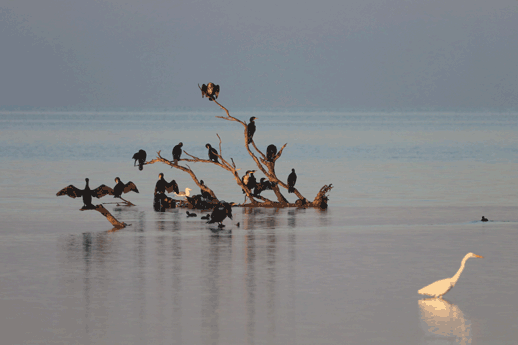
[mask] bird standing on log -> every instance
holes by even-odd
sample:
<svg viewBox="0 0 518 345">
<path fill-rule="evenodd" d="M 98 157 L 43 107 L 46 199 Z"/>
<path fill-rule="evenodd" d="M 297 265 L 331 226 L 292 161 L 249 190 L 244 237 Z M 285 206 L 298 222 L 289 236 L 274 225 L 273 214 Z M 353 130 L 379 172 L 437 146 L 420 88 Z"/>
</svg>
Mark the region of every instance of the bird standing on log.
<svg viewBox="0 0 518 345">
<path fill-rule="evenodd" d="M 125 184 L 121 181 L 119 177 L 115 177 L 115 182 L 117 183 L 113 189 L 113 194 L 115 198 L 121 198 L 122 193 L 129 193 L 127 192 L 133 191 L 137 193 L 139 193 L 139 192 L 136 186 L 133 182 L 129 181 L 129 182 Z"/>
<path fill-rule="evenodd" d="M 275 145 L 272 144 L 268 146 L 266 151 L 267 153 L 267 161 L 273 162 L 275 157 L 277 153 L 277 149 Z"/>
<path fill-rule="evenodd" d="M 289 188 L 288 189 L 288 193 L 294 193 L 294 187 L 296 183 L 297 177 L 296 172 L 295 174 L 295 169 L 292 169 L 292 171 L 288 177 L 287 182 Z"/>
<path fill-rule="evenodd" d="M 249 144 L 252 142 L 253 138 L 253 136 L 256 130 L 255 119 L 258 119 L 255 117 L 251 117 L 250 120 L 249 124 L 247 125 L 248 143 Z"/>
<path fill-rule="evenodd" d="M 217 150 L 212 147 L 208 142 L 206 145 L 206 147 L 208 150 L 208 155 L 210 160 L 214 162 L 219 163 L 218 158 L 218 154 Z"/>
<path fill-rule="evenodd" d="M 85 188 L 81 190 L 74 186 L 70 185 L 66 187 L 59 191 L 56 195 L 59 196 L 63 195 L 67 195 L 72 198 L 81 197 L 84 204 L 82 209 L 94 209 L 95 207 L 92 203 L 92 197 L 100 198 L 106 195 L 113 194 L 113 189 L 103 184 L 93 190 L 90 189 L 89 184 L 89 179 L 85 178 L 86 183 Z"/>
<path fill-rule="evenodd" d="M 139 170 L 143 171 L 143 166 L 146 160 L 147 154 L 145 153 L 147 152 L 142 149 L 141 148 L 138 152 L 133 155 L 134 162 L 134 166 L 136 166 L 137 161 L 139 162 L 138 167 L 139 165 Z"/>
<path fill-rule="evenodd" d="M 177 165 L 182 153 L 182 148 L 183 144 L 181 141 L 179 144 L 174 147 L 172 151 L 173 158 L 173 162 L 176 166 Z"/>
<path fill-rule="evenodd" d="M 272 187 L 276 185 L 276 183 L 273 183 L 269 181 L 266 181 L 266 178 L 262 177 L 264 178 L 261 178 L 259 183 L 256 184 L 253 195 L 256 196 L 260 195 L 261 192 L 265 190 L 272 190 Z"/>
</svg>

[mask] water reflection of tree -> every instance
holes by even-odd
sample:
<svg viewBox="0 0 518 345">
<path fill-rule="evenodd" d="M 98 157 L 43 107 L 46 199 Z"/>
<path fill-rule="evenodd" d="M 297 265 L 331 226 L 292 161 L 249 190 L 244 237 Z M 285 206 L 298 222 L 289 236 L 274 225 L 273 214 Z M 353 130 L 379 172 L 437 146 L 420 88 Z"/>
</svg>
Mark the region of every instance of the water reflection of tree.
<svg viewBox="0 0 518 345">
<path fill-rule="evenodd" d="M 471 328 L 471 321 L 467 319 L 458 306 L 440 298 L 418 300 L 421 316 L 421 327 L 425 333 L 423 344 L 460 344 L 462 345 L 471 344 L 472 339 Z"/>
</svg>

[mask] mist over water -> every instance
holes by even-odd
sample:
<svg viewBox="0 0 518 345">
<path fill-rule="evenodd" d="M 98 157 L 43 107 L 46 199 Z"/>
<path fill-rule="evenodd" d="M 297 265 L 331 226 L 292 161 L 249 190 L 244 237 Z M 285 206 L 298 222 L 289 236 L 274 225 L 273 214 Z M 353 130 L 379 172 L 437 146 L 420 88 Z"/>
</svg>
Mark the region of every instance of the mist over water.
<svg viewBox="0 0 518 345">
<path fill-rule="evenodd" d="M 517 285 L 516 248 L 518 167 L 518 115 L 514 113 L 448 113 L 230 112 L 244 121 L 257 116 L 254 140 L 259 149 L 288 143 L 276 165 L 277 175 L 285 179 L 294 167 L 298 173 L 297 189 L 311 201 L 324 184 L 333 183 L 328 210 L 268 209 L 234 209 L 234 221 L 226 220 L 226 232 L 214 233 L 199 217 L 186 219 L 184 208 L 157 213 L 152 210 L 153 189 L 159 173 L 178 182 L 180 189 L 196 187 L 188 174 L 161 164 L 145 165 L 143 172 L 133 166 L 132 154 L 144 148 L 150 160 L 158 150 L 170 160 L 173 146 L 183 141 L 185 151 L 202 158 L 207 157 L 206 142 L 220 150 L 216 132 L 222 139 L 223 156 L 232 157 L 242 172 L 256 167 L 244 148 L 243 126 L 214 117 L 224 113 L 110 112 L 0 112 L 0 219 L 0 318 L 0 331 L 8 343 L 155 344 L 362 344 L 513 343 L 518 335 L 513 329 L 518 314 L 513 295 Z M 86 176 L 94 188 L 101 184 L 115 186 L 114 177 L 136 183 L 141 193 L 125 195 L 136 207 L 129 208 L 106 205 L 116 218 L 132 225 L 114 233 L 109 223 L 96 212 L 79 212 L 82 200 L 54 196 L 69 183 L 83 189 Z M 213 166 L 191 164 L 194 171 L 221 199 L 242 203 L 243 195 L 228 172 Z M 422 299 L 417 290 L 436 280 L 453 276 L 468 251 L 485 257 L 469 261 L 455 288 L 445 296 L 446 302 Z M 109 196 L 93 203 L 114 200 Z M 483 214 L 490 222 L 478 222 Z M 292 202 L 295 195 L 283 193 Z M 22 323 L 27 331 L 17 332 Z M 269 190 L 264 196 L 274 198 Z"/>
</svg>

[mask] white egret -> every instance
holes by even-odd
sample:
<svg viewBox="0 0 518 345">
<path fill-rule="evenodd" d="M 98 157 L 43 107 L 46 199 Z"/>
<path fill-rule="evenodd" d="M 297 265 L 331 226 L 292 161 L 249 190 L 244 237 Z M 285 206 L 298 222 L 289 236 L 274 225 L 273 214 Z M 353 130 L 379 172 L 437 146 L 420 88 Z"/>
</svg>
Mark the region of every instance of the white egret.
<svg viewBox="0 0 518 345">
<path fill-rule="evenodd" d="M 460 268 L 454 276 L 450 278 L 446 278 L 435 282 L 429 285 L 424 287 L 418 291 L 419 294 L 426 295 L 434 297 L 441 297 L 449 291 L 455 285 L 464 269 L 466 261 L 470 258 L 484 258 L 480 256 L 473 253 L 469 253 L 462 259 Z"/>
</svg>

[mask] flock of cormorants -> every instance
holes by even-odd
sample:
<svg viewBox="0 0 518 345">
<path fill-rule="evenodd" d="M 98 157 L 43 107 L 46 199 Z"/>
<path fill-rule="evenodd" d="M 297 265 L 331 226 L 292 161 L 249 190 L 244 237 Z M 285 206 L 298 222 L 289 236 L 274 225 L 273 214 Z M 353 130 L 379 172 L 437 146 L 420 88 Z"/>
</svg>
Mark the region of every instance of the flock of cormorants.
<svg viewBox="0 0 518 345">
<path fill-rule="evenodd" d="M 189 208 L 204 209 L 213 209 L 212 215 L 200 218 L 210 220 L 206 223 L 219 223 L 219 227 L 223 227 L 222 221 L 227 217 L 232 218 L 232 204 L 213 198 L 211 194 L 201 189 L 201 194 L 190 196 L 191 188 L 185 188 L 185 192 L 180 192 L 178 185 L 175 180 L 168 182 L 164 179 L 164 174 L 160 173 L 155 186 L 153 206 L 156 211 L 163 211 L 169 208 L 175 208 L 178 201 L 165 195 L 172 192 L 177 196 L 185 197 L 184 201 Z M 139 193 L 135 184 L 131 181 L 125 184 L 117 176 L 115 180 L 116 184 L 113 189 L 103 184 L 92 190 L 89 186 L 89 179 L 85 178 L 86 184 L 83 190 L 71 185 L 67 186 L 58 192 L 56 196 L 67 195 L 72 198 L 82 197 L 83 201 L 82 210 L 97 208 L 92 203 L 92 197 L 100 198 L 110 194 L 125 201 L 127 206 L 133 205 L 122 198 L 122 193 L 134 192 Z M 265 190 L 270 190 L 277 185 L 263 177 L 258 183 L 254 175 L 255 170 L 248 170 L 242 178 L 243 184 L 257 197 Z M 219 97 L 220 86 L 209 83 L 201 85 L 202 98 L 207 97 L 211 102 Z M 141 171 L 146 163 L 147 153 L 141 149 L 133 155 L 134 163 Z M 248 145 L 252 142 L 256 129 L 255 120 L 258 118 L 251 116 L 247 125 Z M 183 143 L 181 142 L 172 149 L 173 163 L 176 166 L 181 159 Z M 267 146 L 266 155 L 267 161 L 274 162 L 277 154 L 277 148 L 274 144 Z M 287 179 L 288 193 L 293 193 L 297 177 L 294 168 Z M 208 149 L 208 156 L 210 161 L 219 163 L 217 150 L 208 143 L 204 146 Z M 197 214 L 187 212 L 187 217 L 195 217 Z M 204 181 L 200 180 L 200 185 L 205 186 Z"/>
</svg>

